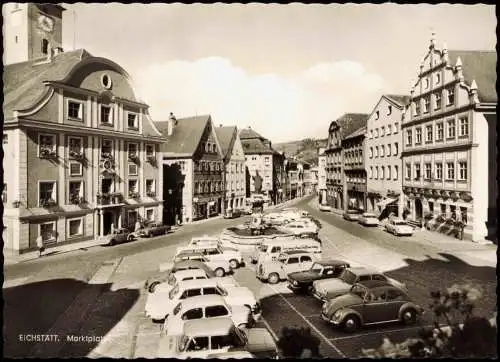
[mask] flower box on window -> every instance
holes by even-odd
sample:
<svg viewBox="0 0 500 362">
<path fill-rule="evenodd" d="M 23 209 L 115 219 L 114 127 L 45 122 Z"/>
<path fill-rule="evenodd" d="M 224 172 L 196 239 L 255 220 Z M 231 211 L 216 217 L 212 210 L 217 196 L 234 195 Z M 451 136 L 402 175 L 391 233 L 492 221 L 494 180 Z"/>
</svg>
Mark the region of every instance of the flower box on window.
<svg viewBox="0 0 500 362">
<path fill-rule="evenodd" d="M 129 153 L 128 156 L 128 160 L 134 162 L 138 162 L 139 158 L 137 154 L 138 153 Z"/>
<path fill-rule="evenodd" d="M 69 156 L 72 158 L 79 160 L 83 159 L 83 153 L 79 151 L 70 150 L 69 152 Z"/>
<path fill-rule="evenodd" d="M 463 201 L 468 202 L 472 201 L 473 199 L 473 197 L 469 194 L 471 193 L 465 192 L 461 192 L 459 196 Z"/>
<path fill-rule="evenodd" d="M 40 150 L 40 157 L 47 158 L 52 158 L 56 157 L 56 151 L 51 148 L 46 147 L 42 147 Z"/>
<path fill-rule="evenodd" d="M 78 205 L 83 203 L 83 198 L 81 196 L 77 195 L 70 195 L 70 200 L 71 204 Z"/>
<path fill-rule="evenodd" d="M 453 201 L 454 201 L 458 200 L 459 196 L 460 195 L 456 192 L 451 192 L 450 197 Z"/>
<path fill-rule="evenodd" d="M 148 197 L 155 197 L 156 195 L 157 194 L 153 191 L 147 191 L 146 194 Z"/>
<path fill-rule="evenodd" d="M 110 161 L 114 159 L 112 154 L 108 152 L 102 152 L 101 154 L 101 158 L 106 160 L 110 160 Z"/>
<path fill-rule="evenodd" d="M 130 197 L 134 199 L 138 199 L 140 198 L 140 194 L 137 192 L 131 192 L 133 191 L 129 192 L 129 197 Z"/>
<path fill-rule="evenodd" d="M 56 201 L 52 199 L 43 199 L 41 200 L 40 201 L 40 205 L 43 207 L 49 207 L 54 206 L 56 205 Z"/>
<path fill-rule="evenodd" d="M 450 193 L 447 191 L 443 190 L 442 192 L 441 190 L 441 195 L 443 198 L 444 199 L 448 199 L 450 197 Z"/>
</svg>

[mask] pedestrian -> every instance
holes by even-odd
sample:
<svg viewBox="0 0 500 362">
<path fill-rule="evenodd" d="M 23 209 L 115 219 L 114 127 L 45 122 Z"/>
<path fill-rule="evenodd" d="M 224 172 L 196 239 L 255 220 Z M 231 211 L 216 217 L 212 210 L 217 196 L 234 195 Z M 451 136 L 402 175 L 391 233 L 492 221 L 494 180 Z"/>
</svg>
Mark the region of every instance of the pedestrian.
<svg viewBox="0 0 500 362">
<path fill-rule="evenodd" d="M 39 255 L 37 256 L 41 257 L 43 252 L 44 252 L 45 248 L 43 243 L 43 239 L 41 235 L 39 235 L 36 240 L 37 247 L 39 252 Z"/>
</svg>

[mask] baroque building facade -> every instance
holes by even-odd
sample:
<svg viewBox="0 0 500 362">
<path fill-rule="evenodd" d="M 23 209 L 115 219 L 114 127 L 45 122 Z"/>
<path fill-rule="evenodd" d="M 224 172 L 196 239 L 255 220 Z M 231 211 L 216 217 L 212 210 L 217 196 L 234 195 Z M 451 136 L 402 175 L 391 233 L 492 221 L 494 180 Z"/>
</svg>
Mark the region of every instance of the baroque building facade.
<svg viewBox="0 0 500 362">
<path fill-rule="evenodd" d="M 366 176 L 364 151 L 365 149 L 365 139 L 366 127 L 362 127 L 347 136 L 342 140 L 342 146 L 344 155 L 343 166 L 344 171 L 345 187 L 344 191 L 347 196 L 348 204 L 348 208 L 366 210 Z"/>
<path fill-rule="evenodd" d="M 404 207 L 409 219 L 434 230 L 445 233 L 454 233 L 459 222 L 464 226 L 464 237 L 477 241 L 496 233 L 496 199 L 498 192 L 496 180 L 496 153 L 495 149 L 496 131 L 496 113 L 497 97 L 495 88 L 496 78 L 496 53 L 487 51 L 455 51 L 436 48 L 435 39 L 431 39 L 429 49 L 421 64 L 417 81 L 411 90 L 411 103 L 404 113 L 402 126 L 403 146 L 402 150 Z"/>
</svg>

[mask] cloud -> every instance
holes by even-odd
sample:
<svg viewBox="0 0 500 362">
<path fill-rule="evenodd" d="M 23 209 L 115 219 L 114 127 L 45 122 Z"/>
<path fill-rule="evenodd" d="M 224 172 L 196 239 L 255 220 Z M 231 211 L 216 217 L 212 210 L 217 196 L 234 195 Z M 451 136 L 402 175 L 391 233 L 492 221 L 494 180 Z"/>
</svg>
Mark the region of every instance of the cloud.
<svg viewBox="0 0 500 362">
<path fill-rule="evenodd" d="M 139 92 L 144 101 L 149 104 L 152 117 L 156 120 L 165 120 L 171 111 L 179 118 L 200 114 L 211 114 L 215 124 L 236 125 L 241 129 L 249 126 L 273 142 L 279 142 L 307 137 L 326 137 L 328 125 L 335 118 L 346 112 L 370 112 L 385 86 L 385 81 L 377 74 L 367 72 L 362 64 L 354 61 L 325 62 L 314 65 L 295 75 L 287 77 L 271 73 L 253 75 L 234 65 L 227 59 L 216 57 L 210 57 L 192 61 L 175 60 L 161 64 L 152 64 L 140 70 L 134 77 Z"/>
</svg>

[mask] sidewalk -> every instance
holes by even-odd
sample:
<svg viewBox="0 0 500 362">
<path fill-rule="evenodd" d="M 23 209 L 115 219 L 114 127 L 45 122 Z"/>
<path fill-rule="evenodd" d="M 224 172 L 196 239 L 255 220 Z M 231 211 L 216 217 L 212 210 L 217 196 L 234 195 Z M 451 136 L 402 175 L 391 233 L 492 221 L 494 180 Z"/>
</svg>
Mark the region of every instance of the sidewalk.
<svg viewBox="0 0 500 362">
<path fill-rule="evenodd" d="M 454 253 L 462 257 L 469 259 L 478 259 L 490 263 L 496 263 L 498 259 L 497 256 L 497 245 L 491 242 L 486 240 L 483 242 L 473 242 L 469 240 L 462 240 L 425 229 L 416 228 L 411 240 L 419 244 L 431 246 L 445 253 Z M 316 198 L 310 201 L 308 205 L 318 210 L 319 205 Z M 342 216 L 342 210 L 332 209 L 332 213 Z M 383 230 L 384 223 L 378 227 Z"/>
</svg>

